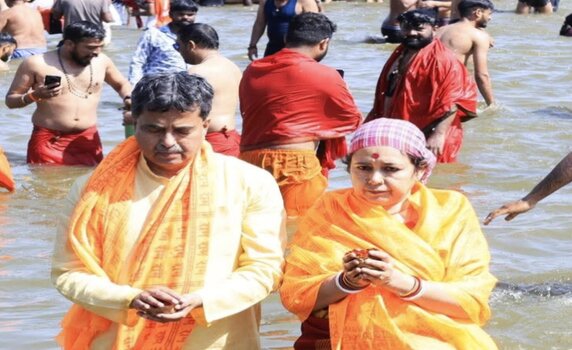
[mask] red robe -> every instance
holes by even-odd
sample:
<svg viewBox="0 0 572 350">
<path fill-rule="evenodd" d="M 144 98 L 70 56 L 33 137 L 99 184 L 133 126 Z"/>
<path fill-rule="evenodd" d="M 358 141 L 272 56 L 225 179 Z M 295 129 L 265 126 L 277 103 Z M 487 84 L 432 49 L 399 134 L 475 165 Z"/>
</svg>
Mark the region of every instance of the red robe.
<svg viewBox="0 0 572 350">
<path fill-rule="evenodd" d="M 382 117 L 401 119 L 410 121 L 422 130 L 428 127 L 449 111 L 457 109 L 455 118 L 447 133 L 443 155 L 438 158 L 439 163 L 454 162 L 462 143 L 463 134 L 460 122 L 476 117 L 477 97 L 477 88 L 476 84 L 465 67 L 456 57 L 453 52 L 446 48 L 439 39 L 434 39 L 432 43 L 421 49 L 411 61 L 403 78 L 397 83 L 388 115 L 384 115 L 385 94 L 388 84 L 387 78 L 395 62 L 404 50 L 405 46 L 401 45 L 395 50 L 386 63 L 380 75 L 376 89 L 374 105 L 373 109 L 365 122 Z"/>
<path fill-rule="evenodd" d="M 284 49 L 275 54 L 255 61 L 244 72 L 239 89 L 241 114 L 243 118 L 241 142 L 241 151 L 260 149 L 275 145 L 324 140 L 318 152 L 322 166 L 325 170 L 333 168 L 335 159 L 345 156 L 346 152 L 345 136 L 355 130 L 361 124 L 361 115 L 344 81 L 336 70 L 318 63 L 314 59 L 289 49 Z"/>
<path fill-rule="evenodd" d="M 37 126 L 34 126 L 32 134 L 28 144 L 27 163 L 32 164 L 74 165 L 97 166 L 103 158 L 103 151 L 97 127 L 93 126 L 85 130 L 74 133 L 66 133 Z"/>
</svg>

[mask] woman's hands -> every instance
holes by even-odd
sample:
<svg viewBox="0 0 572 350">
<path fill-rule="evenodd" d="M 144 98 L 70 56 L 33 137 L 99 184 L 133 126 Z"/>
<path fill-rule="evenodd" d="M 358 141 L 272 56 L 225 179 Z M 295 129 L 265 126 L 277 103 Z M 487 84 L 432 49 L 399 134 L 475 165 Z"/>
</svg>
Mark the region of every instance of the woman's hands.
<svg viewBox="0 0 572 350">
<path fill-rule="evenodd" d="M 402 295 L 407 293 L 413 289 L 415 285 L 415 279 L 411 276 L 405 274 L 394 268 L 393 258 L 387 253 L 378 249 L 368 249 L 366 257 L 360 259 L 356 255 L 356 249 L 344 257 L 344 272 L 346 272 L 346 266 L 349 268 L 347 272 L 347 280 L 354 281 L 361 286 L 365 286 L 372 284 L 386 289 L 398 295 Z M 350 259 L 353 255 L 356 258 Z"/>
</svg>

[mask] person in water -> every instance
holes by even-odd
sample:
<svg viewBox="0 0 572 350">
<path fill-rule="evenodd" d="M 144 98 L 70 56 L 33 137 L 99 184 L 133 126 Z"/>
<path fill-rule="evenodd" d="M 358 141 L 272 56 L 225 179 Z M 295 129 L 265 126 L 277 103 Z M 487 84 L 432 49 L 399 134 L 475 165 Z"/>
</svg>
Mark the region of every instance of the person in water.
<svg viewBox="0 0 572 350">
<path fill-rule="evenodd" d="M 160 349 L 205 350 L 210 349 L 259 350 L 260 302 L 279 286 L 282 275 L 284 228 L 284 210 L 278 187 L 270 174 L 235 158 L 214 153 L 205 138 L 214 90 L 205 79 L 185 72 L 159 73 L 143 77 L 133 91 L 132 113 L 136 121 L 136 134 L 115 148 L 92 173 L 79 178 L 71 189 L 61 220 L 53 257 L 52 280 L 58 291 L 74 303 L 64 318 L 58 341 L 65 350 Z"/>
<path fill-rule="evenodd" d="M 423 133 L 409 121 L 381 118 L 362 125 L 356 131 L 350 144 L 347 161 L 352 187 L 325 193 L 301 220 L 299 228 L 287 250 L 284 280 L 279 292 L 283 305 L 302 321 L 302 333 L 294 345 L 295 350 L 342 349 L 389 349 L 393 350 L 462 349 L 496 349 L 494 342 L 481 328 L 491 316 L 489 297 L 497 280 L 489 273 L 490 252 L 474 211 L 466 196 L 456 191 L 432 189 L 424 186 L 435 164 L 435 156 L 428 150 Z"/>
<path fill-rule="evenodd" d="M 285 37 L 287 33 L 290 20 L 296 15 L 305 12 L 321 12 L 315 0 L 259 0 L 258 10 L 255 21 L 253 25 L 250 42 L 248 49 L 248 56 L 251 61 L 258 57 L 258 53 L 257 44 L 266 29 L 269 40 L 265 49 L 264 56 L 272 55 L 285 47 Z"/>
</svg>

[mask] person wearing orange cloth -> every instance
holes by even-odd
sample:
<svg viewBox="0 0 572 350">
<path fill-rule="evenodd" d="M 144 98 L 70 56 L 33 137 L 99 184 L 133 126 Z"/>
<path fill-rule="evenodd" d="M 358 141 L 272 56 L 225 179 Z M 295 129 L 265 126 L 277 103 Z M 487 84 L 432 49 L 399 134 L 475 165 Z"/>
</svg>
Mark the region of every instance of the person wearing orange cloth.
<svg viewBox="0 0 572 350">
<path fill-rule="evenodd" d="M 476 117 L 477 97 L 477 86 L 465 67 L 447 47 L 438 39 L 434 38 L 435 34 L 436 12 L 432 9 L 418 9 L 399 14 L 398 19 L 405 37 L 404 42 L 395 50 L 386 63 L 378 80 L 373 107 L 365 122 L 381 117 L 402 119 L 410 121 L 423 131 L 426 137 L 428 147 L 437 157 L 437 161 L 441 163 L 455 162 L 462 144 L 463 134 L 461 123 Z"/>
<path fill-rule="evenodd" d="M 126 107 L 130 102 L 131 85 L 119 71 L 108 56 L 102 53 L 103 41 L 105 33 L 101 26 L 87 21 L 79 21 L 66 27 L 63 34 L 63 39 L 56 50 L 26 58 L 18 68 L 5 99 L 6 105 L 10 108 L 22 108 L 35 103 L 36 108 L 32 115 L 33 131 L 28 145 L 27 162 L 33 164 L 74 165 L 94 166 L 100 162 L 103 157 L 102 146 L 96 126 L 97 120 L 97 108 L 105 82 L 109 84 L 123 100 Z"/>
<path fill-rule="evenodd" d="M 212 87 L 201 77 L 180 72 L 154 74 L 144 77 L 134 89 L 132 111 L 136 121 L 136 133 L 115 148 L 90 175 L 79 178 L 70 191 L 57 235 L 52 268 L 52 280 L 58 291 L 74 303 L 63 319 L 62 331 L 56 339 L 64 349 L 116 350 L 147 349 L 202 349 L 259 350 L 260 302 L 279 286 L 282 275 L 284 231 L 284 211 L 279 190 L 273 178 L 265 171 L 237 159 L 215 153 L 205 139 L 213 94 Z"/>
<path fill-rule="evenodd" d="M 14 191 L 15 187 L 15 183 L 12 174 L 10 164 L 7 158 L 4 153 L 3 149 L 0 146 L 0 187 L 6 189 L 10 192 Z"/>
<path fill-rule="evenodd" d="M 177 35 L 178 51 L 189 66 L 188 73 L 203 76 L 214 89 L 214 95 L 211 112 L 208 117 L 210 121 L 206 139 L 211 145 L 214 151 L 228 155 L 238 157 L 240 152 L 240 135 L 236 130 L 236 114 L 239 101 L 239 86 L 242 75 L 240 68 L 230 60 L 219 53 L 219 38 L 217 32 L 212 26 L 202 23 L 192 23 L 181 28 Z"/>
<path fill-rule="evenodd" d="M 327 171 L 335 166 L 333 161 L 346 155 L 345 135 L 354 131 L 361 122 L 361 115 L 345 83 L 336 70 L 318 63 L 327 53 L 329 43 L 336 27 L 325 15 L 317 13 L 304 13 L 294 17 L 289 25 L 285 48 L 273 55 L 254 61 L 244 71 L 239 90 L 241 113 L 243 117 L 240 158 L 265 169 L 272 173 L 279 184 L 289 216 L 301 216 L 327 188 Z"/>
<path fill-rule="evenodd" d="M 455 191 L 430 189 L 424 185 L 435 164 L 435 156 L 426 148 L 425 135 L 411 123 L 401 120 L 382 118 L 362 125 L 356 132 L 351 142 L 347 162 L 353 187 L 324 194 L 301 221 L 287 252 L 284 280 L 279 292 L 283 305 L 302 321 L 302 334 L 293 346 L 297 350 L 336 349 L 349 350 L 389 349 L 393 350 L 430 349 L 498 349 L 492 339 L 481 328 L 491 316 L 488 300 L 497 280 L 489 272 L 490 253 L 474 210 L 466 197 Z"/>
</svg>

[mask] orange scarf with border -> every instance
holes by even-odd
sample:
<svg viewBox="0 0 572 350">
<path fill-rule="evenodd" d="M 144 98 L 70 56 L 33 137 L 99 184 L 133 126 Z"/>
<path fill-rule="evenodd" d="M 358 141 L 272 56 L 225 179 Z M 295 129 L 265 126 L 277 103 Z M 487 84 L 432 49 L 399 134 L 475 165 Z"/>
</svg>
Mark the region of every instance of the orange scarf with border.
<svg viewBox="0 0 572 350">
<path fill-rule="evenodd" d="M 367 350 L 372 349 L 496 349 L 494 342 L 480 327 L 490 318 L 488 299 L 496 281 L 488 269 L 490 257 L 487 244 L 481 232 L 478 220 L 468 200 L 458 192 L 427 189 L 419 182 L 409 200 L 419 214 L 419 220 L 412 230 L 392 217 L 381 206 L 375 206 L 355 196 L 351 188 L 324 194 L 301 221 L 298 230 L 289 246 L 290 252 L 286 260 L 285 276 L 280 292 L 283 305 L 303 321 L 311 316 L 321 283 L 327 278 L 343 270 L 342 259 L 346 251 L 356 248 L 377 248 L 387 252 L 395 259 L 394 267 L 405 273 L 418 276 L 425 280 L 440 283 L 450 295 L 456 299 L 469 316 L 471 320 L 457 320 L 442 314 L 430 312 L 379 287 L 371 286 L 359 293 L 350 295 L 328 307 L 329 330 L 333 349 Z"/>
<path fill-rule="evenodd" d="M 143 289 L 159 285 L 166 286 L 180 293 L 188 293 L 203 286 L 204 276 L 206 270 L 211 218 L 213 210 L 213 179 L 207 175 L 213 171 L 210 146 L 205 141 L 195 160 L 171 179 L 150 211 L 139 237 L 131 252 L 124 249 L 124 233 L 128 228 L 137 164 L 140 158 L 140 151 L 136 140 L 131 137 L 115 148 L 96 169 L 86 185 L 70 219 L 68 236 L 70 245 L 80 261 L 90 273 L 107 278 L 116 283 Z M 180 349 L 196 323 L 190 316 L 180 321 L 164 324 L 148 321 L 137 316 L 135 310 L 128 310 L 127 324 L 119 324 L 114 349 Z M 64 349 L 88 349 L 94 338 L 109 329 L 112 322 L 77 305 L 73 305 L 62 321 L 63 330 L 57 339 Z"/>
</svg>

